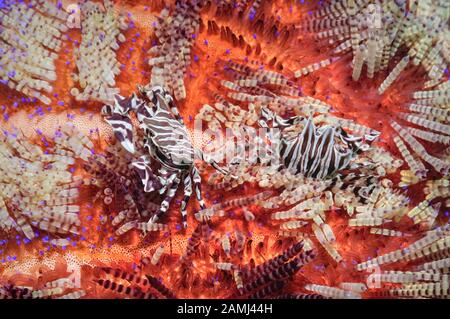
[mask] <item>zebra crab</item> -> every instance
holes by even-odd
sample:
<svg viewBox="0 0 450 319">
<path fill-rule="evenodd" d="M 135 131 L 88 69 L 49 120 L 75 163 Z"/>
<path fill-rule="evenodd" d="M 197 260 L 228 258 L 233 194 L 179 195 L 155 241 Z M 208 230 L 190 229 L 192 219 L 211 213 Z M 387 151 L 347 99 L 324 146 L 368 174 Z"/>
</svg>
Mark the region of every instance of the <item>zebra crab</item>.
<svg viewBox="0 0 450 319">
<path fill-rule="evenodd" d="M 193 184 L 195 191 L 196 197 L 202 210 L 206 209 L 201 190 L 201 178 L 198 170 L 194 164 L 194 159 L 198 158 L 208 163 L 225 176 L 229 172 L 222 168 L 213 160 L 208 158 L 199 150 L 194 148 L 191 142 L 185 125 L 174 103 L 172 96 L 161 86 L 146 87 L 138 86 L 138 92 L 127 99 L 117 94 L 113 105 L 105 105 L 102 110 L 105 119 L 112 128 L 116 138 L 127 151 L 134 154 L 135 150 L 133 139 L 133 127 L 129 112 L 134 112 L 141 128 L 144 133 L 144 147 L 150 154 L 141 156 L 131 164 L 142 182 L 145 192 L 159 191 L 160 194 L 165 194 L 164 198 L 158 211 L 151 217 L 147 223 L 131 223 L 129 229 L 138 227 L 145 232 L 154 229 L 155 224 L 168 209 L 181 182 L 184 184 L 184 197 L 181 203 L 181 212 L 183 227 L 187 228 L 187 215 L 186 208 L 192 194 Z M 156 175 L 149 165 L 152 159 L 158 162 L 161 166 Z"/>
<path fill-rule="evenodd" d="M 270 128 L 268 123 L 272 122 L 272 128 L 277 129 L 271 138 L 276 143 L 277 147 L 276 154 L 280 157 L 282 165 L 295 174 L 300 174 L 309 177 L 321 179 L 335 175 L 338 172 L 345 169 L 355 169 L 359 167 L 351 160 L 357 155 L 369 149 L 371 143 L 379 136 L 379 132 L 373 131 L 363 136 L 358 136 L 352 135 L 345 131 L 341 126 L 325 125 L 316 127 L 312 118 L 306 118 L 299 116 L 284 119 L 264 107 L 261 111 L 261 117 L 259 121 L 259 125 L 264 128 Z"/>
<path fill-rule="evenodd" d="M 378 177 L 363 172 L 367 169 L 373 168 L 374 164 L 369 162 L 359 162 L 354 161 L 357 155 L 369 150 L 371 144 L 380 135 L 378 131 L 372 130 L 362 136 L 351 135 L 339 125 L 324 125 L 316 127 L 312 117 L 306 118 L 299 116 L 284 119 L 263 107 L 259 124 L 262 128 L 269 128 L 269 124 L 275 131 L 269 138 L 276 146 L 275 152 L 280 161 L 278 169 L 286 169 L 295 175 L 299 174 L 314 179 L 330 179 L 333 185 L 339 184 L 343 187 L 350 188 L 362 202 L 367 201 L 375 186 L 373 182 Z"/>
</svg>

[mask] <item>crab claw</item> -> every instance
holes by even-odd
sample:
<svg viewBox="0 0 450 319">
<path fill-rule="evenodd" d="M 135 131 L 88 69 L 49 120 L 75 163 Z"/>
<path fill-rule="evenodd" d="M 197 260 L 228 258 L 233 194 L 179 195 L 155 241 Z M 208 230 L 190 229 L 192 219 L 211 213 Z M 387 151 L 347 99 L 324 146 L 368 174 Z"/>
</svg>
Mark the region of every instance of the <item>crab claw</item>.
<svg viewBox="0 0 450 319">
<path fill-rule="evenodd" d="M 117 139 L 126 150 L 131 153 L 134 153 L 135 151 L 133 140 L 133 127 L 131 121 L 131 119 L 127 116 L 116 113 L 113 113 L 112 115 L 105 118 L 105 119 L 112 128 L 115 136 Z"/>
<path fill-rule="evenodd" d="M 153 173 L 149 165 L 148 166 L 149 162 L 146 156 L 141 156 L 138 160 L 132 163 L 132 165 L 139 176 L 144 186 L 144 191 L 147 192 L 151 192 L 157 189 L 161 188 L 162 185 L 160 183 L 158 179 Z"/>
</svg>

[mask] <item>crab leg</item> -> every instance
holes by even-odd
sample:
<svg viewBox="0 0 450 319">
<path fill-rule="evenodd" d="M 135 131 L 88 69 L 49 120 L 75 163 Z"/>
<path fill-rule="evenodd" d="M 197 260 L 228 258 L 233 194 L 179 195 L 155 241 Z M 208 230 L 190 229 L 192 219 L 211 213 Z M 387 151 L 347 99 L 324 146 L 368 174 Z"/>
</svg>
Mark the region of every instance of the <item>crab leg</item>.
<svg viewBox="0 0 450 319">
<path fill-rule="evenodd" d="M 201 188 L 201 178 L 198 171 L 195 167 L 193 167 L 192 172 L 193 176 L 193 180 L 196 194 L 197 199 L 202 210 L 206 209 L 206 206 L 202 197 Z"/>
<path fill-rule="evenodd" d="M 159 211 L 150 219 L 149 223 L 155 223 L 168 209 L 171 202 L 175 195 L 179 185 L 180 181 L 180 180 L 177 175 L 167 191 L 167 193 L 165 198 L 161 204 L 161 207 Z"/>
<path fill-rule="evenodd" d="M 144 186 L 144 192 L 151 192 L 155 190 L 160 189 L 162 186 L 157 177 L 153 173 L 149 165 L 150 161 L 148 157 L 144 155 L 140 157 L 137 161 L 133 162 L 132 165 L 137 173 L 142 182 Z"/>
<path fill-rule="evenodd" d="M 192 194 L 192 181 L 190 175 L 191 174 L 186 174 L 186 176 L 184 179 L 184 196 L 183 200 L 181 204 L 181 211 L 183 227 L 187 229 L 187 215 L 186 208 L 190 198 Z"/>
</svg>

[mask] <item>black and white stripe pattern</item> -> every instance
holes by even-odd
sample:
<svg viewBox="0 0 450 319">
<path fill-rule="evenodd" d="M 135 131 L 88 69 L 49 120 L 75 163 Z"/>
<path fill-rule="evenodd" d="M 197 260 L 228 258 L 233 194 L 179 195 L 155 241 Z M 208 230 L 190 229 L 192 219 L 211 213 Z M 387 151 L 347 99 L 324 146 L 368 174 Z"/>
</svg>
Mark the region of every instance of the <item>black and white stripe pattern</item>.
<svg viewBox="0 0 450 319">
<path fill-rule="evenodd" d="M 190 176 L 186 175 L 183 182 L 184 182 L 184 190 L 185 190 L 183 199 L 181 205 L 181 211 L 183 227 L 187 228 L 187 205 L 189 201 L 192 194 L 192 180 Z"/>
<path fill-rule="evenodd" d="M 153 173 L 149 165 L 149 161 L 147 157 L 145 156 L 141 156 L 138 160 L 132 163 L 132 165 L 140 178 L 144 186 L 144 191 L 147 192 L 151 192 L 162 187 L 161 183 L 159 182 L 157 178 Z"/>
<path fill-rule="evenodd" d="M 183 180 L 184 188 L 184 196 L 181 206 L 182 222 L 184 227 L 187 227 L 187 204 L 192 194 L 192 183 L 201 209 L 206 209 L 201 192 L 201 178 L 198 171 L 194 165 L 194 158 L 197 154 L 200 159 L 206 160 L 202 152 L 193 148 L 187 130 L 170 94 L 161 87 L 157 86 L 152 88 L 139 87 L 139 96 L 134 95 L 129 98 L 124 98 L 116 95 L 114 106 L 105 106 L 102 111 L 106 116 L 106 121 L 112 126 L 115 136 L 124 148 L 131 153 L 135 152 L 133 140 L 133 128 L 129 113 L 131 111 L 135 112 L 141 129 L 145 132 L 144 145 L 151 157 L 161 164 L 158 175 L 154 174 L 150 166 L 150 157 L 143 155 L 132 164 L 144 187 L 145 192 L 159 191 L 161 194 L 165 193 L 165 197 L 159 209 L 147 223 L 155 223 L 168 209 L 177 191 L 179 185 Z M 221 168 L 212 160 L 206 161 L 222 173 L 226 175 L 227 171 Z"/>
<path fill-rule="evenodd" d="M 149 110 L 150 117 L 143 119 L 141 126 L 145 131 L 147 136 L 146 145 L 151 155 L 159 161 L 163 165 L 169 168 L 178 169 L 188 169 L 193 165 L 194 157 L 194 150 L 185 126 L 172 114 L 167 103 L 159 93 L 156 93 L 156 108 Z"/>
<path fill-rule="evenodd" d="M 371 176 L 359 173 L 350 172 L 347 174 L 339 174 L 332 178 L 330 186 L 329 185 L 330 189 L 337 188 L 343 191 L 351 191 L 362 204 L 366 204 L 369 200 L 372 193 L 376 188 L 378 184 L 378 176 Z"/>
<path fill-rule="evenodd" d="M 293 117 L 289 119 L 285 119 L 273 114 L 269 111 L 263 108 L 260 126 L 268 128 L 267 122 L 272 120 L 274 128 L 278 129 L 272 136 L 272 140 L 279 145 L 278 151 L 281 160 L 282 166 L 295 174 L 301 174 L 307 177 L 322 179 L 334 176 L 339 171 L 349 168 L 352 160 L 357 154 L 368 149 L 370 143 L 379 135 L 366 135 L 363 137 L 350 135 L 340 127 L 336 127 L 329 125 L 325 125 L 317 128 L 314 124 L 312 118 Z M 291 129 L 293 125 L 300 124 L 302 128 L 300 132 Z"/>
<path fill-rule="evenodd" d="M 177 190 L 180 183 L 180 179 L 175 175 L 174 179 L 170 184 L 166 192 L 166 195 L 163 201 L 159 210 L 152 218 L 149 222 L 154 223 L 167 211 L 169 207 L 171 202 L 175 196 Z"/>
<path fill-rule="evenodd" d="M 115 95 L 115 101 L 113 106 L 109 105 L 105 105 L 102 110 L 102 112 L 105 116 L 105 120 L 110 124 L 117 139 L 126 150 L 131 153 L 134 153 L 135 151 L 133 140 L 133 128 L 131 120 L 128 114 L 131 110 L 134 110 L 138 108 L 138 104 L 139 102 L 136 96 L 134 94 L 129 98 L 125 98 L 119 95 Z"/>
<path fill-rule="evenodd" d="M 282 139 L 281 144 L 281 156 L 284 166 L 297 174 L 299 173 L 307 177 L 322 178 L 332 175 L 337 171 L 346 168 L 349 164 L 354 154 L 351 150 L 343 151 L 339 151 L 335 146 L 334 138 L 336 133 L 335 127 L 327 126 L 316 129 L 311 119 L 307 119 L 303 131 L 297 137 L 289 139 Z"/>
</svg>

